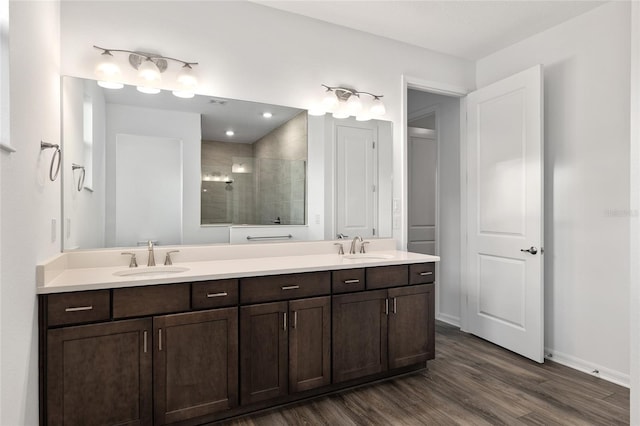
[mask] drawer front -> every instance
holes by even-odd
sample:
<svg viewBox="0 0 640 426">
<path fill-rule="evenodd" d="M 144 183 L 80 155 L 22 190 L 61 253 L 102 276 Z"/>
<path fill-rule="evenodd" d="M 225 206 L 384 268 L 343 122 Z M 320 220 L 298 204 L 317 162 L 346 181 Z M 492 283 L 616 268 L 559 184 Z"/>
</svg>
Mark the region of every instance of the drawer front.
<svg viewBox="0 0 640 426">
<path fill-rule="evenodd" d="M 193 309 L 204 309 L 228 306 L 234 305 L 238 303 L 238 279 L 230 279 L 228 280 L 223 280 L 196 282 L 192 284 L 192 305 Z"/>
<path fill-rule="evenodd" d="M 154 315 L 184 311 L 190 310 L 190 284 L 173 284 L 171 285 L 163 285 L 143 287 L 113 289 L 113 314 L 114 318 L 123 318 Z"/>
<path fill-rule="evenodd" d="M 409 284 L 413 285 L 414 284 L 433 283 L 435 280 L 435 262 L 430 262 L 432 263 L 413 264 L 409 266 Z"/>
<path fill-rule="evenodd" d="M 240 279 L 240 300 L 242 304 L 253 303 L 258 303 L 281 300 L 293 299 L 305 297 L 326 295 L 330 294 L 331 282 L 331 276 L 329 271 L 283 275 L 275 276 Z"/>
<path fill-rule="evenodd" d="M 47 295 L 47 317 L 49 326 L 66 325 L 87 322 L 110 320 L 110 290 L 99 290 L 97 291 L 89 291 L 57 294 Z"/>
<path fill-rule="evenodd" d="M 408 265 L 395 265 L 393 266 L 387 266 L 367 268 L 366 271 L 366 289 L 377 289 L 408 285 Z"/>
<path fill-rule="evenodd" d="M 365 268 L 360 268 L 358 269 L 340 270 L 332 272 L 332 290 L 334 294 L 341 293 L 360 291 L 365 289 Z"/>
</svg>

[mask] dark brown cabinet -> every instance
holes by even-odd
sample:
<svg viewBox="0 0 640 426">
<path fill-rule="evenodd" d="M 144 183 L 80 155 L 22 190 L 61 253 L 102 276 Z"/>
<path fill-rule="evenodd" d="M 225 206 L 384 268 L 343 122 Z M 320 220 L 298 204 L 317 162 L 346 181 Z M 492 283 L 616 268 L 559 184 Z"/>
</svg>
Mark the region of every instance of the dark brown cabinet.
<svg viewBox="0 0 640 426">
<path fill-rule="evenodd" d="M 238 405 L 238 328 L 237 307 L 155 317 L 153 321 L 154 331 L 154 398 L 155 424 L 166 424 L 194 418 L 230 409 Z"/>
<path fill-rule="evenodd" d="M 50 294 L 40 296 L 41 425 L 154 425 L 173 424 L 196 425 L 226 418 L 422 368 L 425 362 L 435 357 L 434 263 L 367 267 L 266 276 Z"/>
<path fill-rule="evenodd" d="M 289 301 L 289 317 L 290 321 L 289 344 L 289 392 L 293 393 L 313 389 L 330 384 L 331 380 L 330 374 L 331 338 L 330 334 L 331 314 L 331 300 L 329 296 Z"/>
<path fill-rule="evenodd" d="M 152 354 L 150 344 L 152 325 L 151 318 L 62 328 L 48 331 L 47 360 L 47 425 L 86 425 L 90 424 L 111 425 L 152 425 Z"/>
<path fill-rule="evenodd" d="M 313 389 L 330 384 L 330 306 L 331 300 L 329 296 L 246 306 L 241 307 L 241 330 L 240 334 L 241 350 L 241 404 L 248 404 L 283 396 L 292 393 Z"/>
<path fill-rule="evenodd" d="M 392 288 L 387 290 L 377 290 L 343 295 L 333 296 L 333 382 L 337 383 L 371 375 L 392 369 L 418 364 L 434 358 L 434 341 L 435 337 L 433 284 Z"/>
<path fill-rule="evenodd" d="M 333 309 L 333 382 L 337 383 L 381 372 L 387 369 L 387 323 L 386 312 L 387 290 L 377 290 L 336 296 L 332 297 Z"/>
<path fill-rule="evenodd" d="M 435 357 L 434 291 L 434 284 L 424 284 L 415 286 L 394 288 L 388 290 L 389 307 L 388 326 L 388 346 L 389 352 L 388 363 L 389 369 L 398 368 L 424 362 Z"/>
<path fill-rule="evenodd" d="M 242 404 L 252 403 L 270 399 L 287 394 L 288 358 L 287 320 L 288 306 L 287 302 L 276 302 L 263 304 L 244 306 L 240 308 L 240 329 L 241 361 L 240 365 L 241 375 L 241 400 Z"/>
</svg>

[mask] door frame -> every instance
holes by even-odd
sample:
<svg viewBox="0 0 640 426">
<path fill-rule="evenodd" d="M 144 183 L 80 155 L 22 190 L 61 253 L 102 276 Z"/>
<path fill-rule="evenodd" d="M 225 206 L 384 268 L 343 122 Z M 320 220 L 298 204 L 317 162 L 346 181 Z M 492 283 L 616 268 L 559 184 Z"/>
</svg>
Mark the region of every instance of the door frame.
<svg viewBox="0 0 640 426">
<path fill-rule="evenodd" d="M 401 166 L 401 176 L 402 200 L 401 213 L 400 244 L 401 249 L 407 250 L 408 240 L 408 123 L 409 118 L 408 109 L 408 90 L 412 89 L 435 94 L 460 98 L 460 216 L 460 290 L 466 290 L 468 282 L 466 271 L 467 225 L 466 201 L 467 195 L 467 170 L 461 165 L 466 164 L 466 138 L 466 95 L 473 90 L 466 88 L 438 82 L 430 81 L 402 74 L 401 80 L 402 84 L 401 122 L 400 128 L 402 145 Z M 467 331 L 468 322 L 466 313 L 467 307 L 467 296 L 466 291 L 460 291 L 460 330 Z M 439 131 L 438 135 L 438 167 L 440 167 Z M 439 314 L 439 300 L 436 296 L 436 314 Z M 439 246 L 436 247 L 439 253 Z M 439 197 L 439 188 L 437 192 Z"/>
</svg>

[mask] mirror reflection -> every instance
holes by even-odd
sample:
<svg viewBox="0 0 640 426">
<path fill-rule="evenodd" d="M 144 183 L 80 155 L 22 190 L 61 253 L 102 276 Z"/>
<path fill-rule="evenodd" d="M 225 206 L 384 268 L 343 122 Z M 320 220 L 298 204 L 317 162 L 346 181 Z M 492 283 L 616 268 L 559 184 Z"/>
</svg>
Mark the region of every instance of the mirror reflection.
<svg viewBox="0 0 640 426">
<path fill-rule="evenodd" d="M 63 216 L 62 233 L 64 250 L 135 246 L 150 240 L 162 245 L 229 243 L 233 244 L 264 241 L 335 239 L 338 234 L 368 238 L 392 236 L 392 124 L 387 121 L 375 120 L 360 122 L 353 119 L 335 119 L 329 115 L 316 117 L 301 109 L 205 96 L 182 100 L 164 92 L 156 95 L 140 94 L 130 87 L 116 91 L 100 88 L 95 81 L 64 76 L 62 80 L 62 173 Z"/>
</svg>

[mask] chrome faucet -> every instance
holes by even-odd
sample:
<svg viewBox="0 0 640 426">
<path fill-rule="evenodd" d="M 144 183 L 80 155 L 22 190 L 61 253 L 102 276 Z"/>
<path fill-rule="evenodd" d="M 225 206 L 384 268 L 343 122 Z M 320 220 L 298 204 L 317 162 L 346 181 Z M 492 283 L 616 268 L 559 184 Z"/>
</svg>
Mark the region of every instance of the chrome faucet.
<svg viewBox="0 0 640 426">
<path fill-rule="evenodd" d="M 359 236 L 357 236 L 353 238 L 350 248 L 349 253 L 350 254 L 356 254 L 356 246 L 358 239 L 362 244 L 363 239 Z"/>
<path fill-rule="evenodd" d="M 153 247 L 154 247 L 153 241 L 149 240 L 147 244 L 148 244 L 148 261 L 147 266 L 156 266 L 154 255 Z"/>
</svg>

